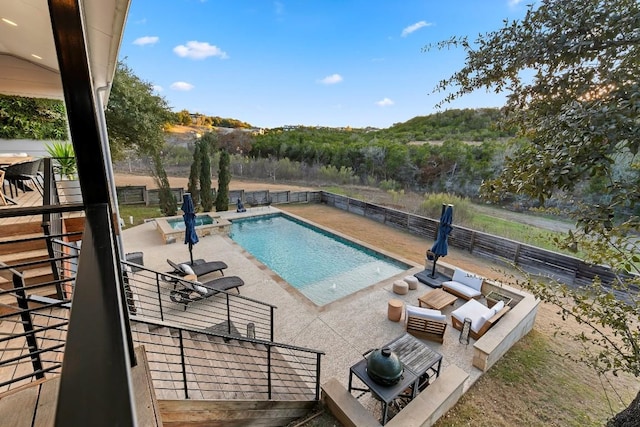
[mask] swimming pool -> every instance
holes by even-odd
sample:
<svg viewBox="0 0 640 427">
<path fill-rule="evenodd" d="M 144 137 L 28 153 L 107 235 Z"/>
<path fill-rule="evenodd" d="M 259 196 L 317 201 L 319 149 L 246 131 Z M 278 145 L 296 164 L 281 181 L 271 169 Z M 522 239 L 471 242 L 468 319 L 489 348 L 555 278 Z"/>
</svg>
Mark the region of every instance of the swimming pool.
<svg viewBox="0 0 640 427">
<path fill-rule="evenodd" d="M 273 214 L 262 216 L 232 220 L 230 236 L 233 240 L 317 305 L 322 306 L 405 271 L 412 267 L 384 255 L 284 214 Z"/>
</svg>

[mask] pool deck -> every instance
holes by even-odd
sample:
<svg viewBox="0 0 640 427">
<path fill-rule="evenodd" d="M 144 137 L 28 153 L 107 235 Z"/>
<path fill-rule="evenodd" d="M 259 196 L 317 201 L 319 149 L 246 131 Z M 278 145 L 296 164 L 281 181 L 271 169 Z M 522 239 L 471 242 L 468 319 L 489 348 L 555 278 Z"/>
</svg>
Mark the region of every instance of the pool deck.
<svg viewBox="0 0 640 427">
<path fill-rule="evenodd" d="M 275 341 L 323 351 L 321 381 L 322 385 L 334 378 L 347 389 L 349 374 L 349 367 L 362 359 L 364 352 L 382 346 L 405 332 L 404 323 L 390 321 L 387 317 L 388 300 L 399 299 L 409 304 L 418 305 L 417 298 L 432 288 L 422 283 L 405 295 L 396 295 L 392 290 L 393 281 L 423 270 L 423 266 L 404 259 L 400 260 L 414 267 L 405 272 L 322 307 L 317 307 L 245 251 L 227 236 L 211 235 L 201 239 L 193 248 L 194 258 L 203 258 L 209 261 L 222 260 L 229 266 L 224 275 L 237 275 L 243 279 L 242 295 L 257 299 L 277 306 L 275 313 Z M 144 252 L 144 266 L 161 271 L 167 271 L 166 258 L 181 262 L 190 258 L 187 246 L 180 244 L 165 245 L 153 222 L 148 223 L 123 230 L 122 236 L 125 252 Z M 429 347 L 443 355 L 443 369 L 453 364 L 469 375 L 462 388 L 466 391 L 484 373 L 472 365 L 474 354 L 474 339 L 467 345 L 458 343 L 459 332 L 452 327 L 449 323 L 443 344 L 425 341 Z M 228 219 L 280 211 L 273 207 L 249 209 L 246 213 L 222 212 L 222 217 Z M 463 304 L 464 300 L 458 299 L 454 305 L 443 309 L 443 313 L 449 315 L 452 310 Z M 208 304 L 206 299 L 196 304 Z"/>
</svg>

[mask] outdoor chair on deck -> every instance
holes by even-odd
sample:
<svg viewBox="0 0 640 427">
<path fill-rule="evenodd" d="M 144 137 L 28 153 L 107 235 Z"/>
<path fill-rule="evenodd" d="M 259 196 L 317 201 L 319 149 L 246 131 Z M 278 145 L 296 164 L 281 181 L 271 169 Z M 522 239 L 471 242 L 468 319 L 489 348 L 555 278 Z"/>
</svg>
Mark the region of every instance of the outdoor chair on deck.
<svg viewBox="0 0 640 427">
<path fill-rule="evenodd" d="M 184 304 L 185 312 L 189 303 L 205 299 L 215 295 L 223 291 L 227 291 L 231 289 L 236 289 L 237 293 L 240 294 L 239 287 L 244 285 L 244 281 L 240 278 L 236 276 L 222 277 L 203 283 L 180 279 L 177 284 L 181 284 L 184 288 L 170 291 L 170 298 L 174 303 Z"/>
<path fill-rule="evenodd" d="M 9 185 L 11 197 L 14 197 L 13 190 L 15 187 L 17 197 L 18 193 L 18 189 L 20 188 L 24 191 L 30 191 L 34 189 L 27 186 L 26 182 L 31 182 L 37 191 L 42 195 L 43 193 L 42 186 L 38 172 L 42 159 L 36 159 L 36 160 L 14 164 L 9 166 L 5 169 L 5 180 Z"/>
<path fill-rule="evenodd" d="M 224 276 L 224 269 L 228 268 L 227 264 L 221 261 L 217 261 L 205 262 L 203 259 L 195 260 L 193 265 L 186 263 L 176 263 L 167 258 L 167 262 L 174 270 L 166 273 L 176 276 L 183 277 L 190 275 L 194 275 L 199 278 L 208 274 L 215 272 L 219 272 Z M 162 280 L 176 284 L 178 280 L 175 278 L 163 275 Z"/>
</svg>

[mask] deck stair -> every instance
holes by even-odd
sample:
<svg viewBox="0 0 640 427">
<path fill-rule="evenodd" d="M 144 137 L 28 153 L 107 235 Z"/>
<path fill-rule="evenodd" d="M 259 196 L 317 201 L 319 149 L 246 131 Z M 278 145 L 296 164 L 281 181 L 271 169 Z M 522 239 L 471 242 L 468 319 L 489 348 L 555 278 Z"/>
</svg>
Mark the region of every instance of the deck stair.
<svg viewBox="0 0 640 427">
<path fill-rule="evenodd" d="M 13 266 L 24 274 L 25 283 L 27 286 L 50 282 L 54 279 L 45 237 L 40 222 L 19 223 L 0 225 L 0 265 Z M 0 290 L 8 290 L 13 288 L 12 275 L 7 271 L 0 268 Z M 32 290 L 34 294 L 45 296 L 56 296 L 56 286 L 47 286 Z M 13 306 L 15 302 L 15 296 L 8 294 L 0 295 L 0 312 L 4 312 L 1 307 Z"/>
<path fill-rule="evenodd" d="M 159 399 L 254 400 L 313 400 L 315 383 L 311 380 L 315 375 L 315 370 L 309 373 L 309 366 L 303 355 L 288 351 L 287 347 L 280 347 L 261 341 L 215 335 L 201 331 L 172 327 L 158 326 L 133 321 L 132 328 L 134 343 L 145 346 L 156 393 Z M 269 376 L 271 383 L 271 394 L 269 394 Z"/>
</svg>

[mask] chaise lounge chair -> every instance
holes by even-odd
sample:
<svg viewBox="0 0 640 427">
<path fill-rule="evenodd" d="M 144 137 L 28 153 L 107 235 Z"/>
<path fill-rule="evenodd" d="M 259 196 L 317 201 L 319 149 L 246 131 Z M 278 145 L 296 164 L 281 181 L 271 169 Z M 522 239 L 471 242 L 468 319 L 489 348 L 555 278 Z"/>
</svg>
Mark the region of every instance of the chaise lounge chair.
<svg viewBox="0 0 640 427">
<path fill-rule="evenodd" d="M 227 291 L 231 289 L 236 289 L 237 293 L 240 294 L 239 287 L 244 285 L 244 281 L 240 277 L 234 276 L 227 276 L 218 278 L 204 283 L 194 282 L 187 280 L 179 280 L 178 283 L 184 288 L 170 291 L 170 298 L 174 303 L 184 304 L 184 311 L 189 303 L 205 299 L 217 294 L 223 291 Z"/>
<path fill-rule="evenodd" d="M 203 260 L 195 260 L 193 265 L 186 263 L 176 263 L 167 258 L 167 262 L 174 270 L 166 273 L 181 277 L 189 275 L 195 275 L 199 278 L 202 276 L 219 271 L 224 276 L 224 269 L 228 268 L 227 264 L 221 261 L 216 261 L 206 262 Z M 177 280 L 171 277 L 163 276 L 163 280 L 169 282 L 176 284 Z"/>
</svg>

